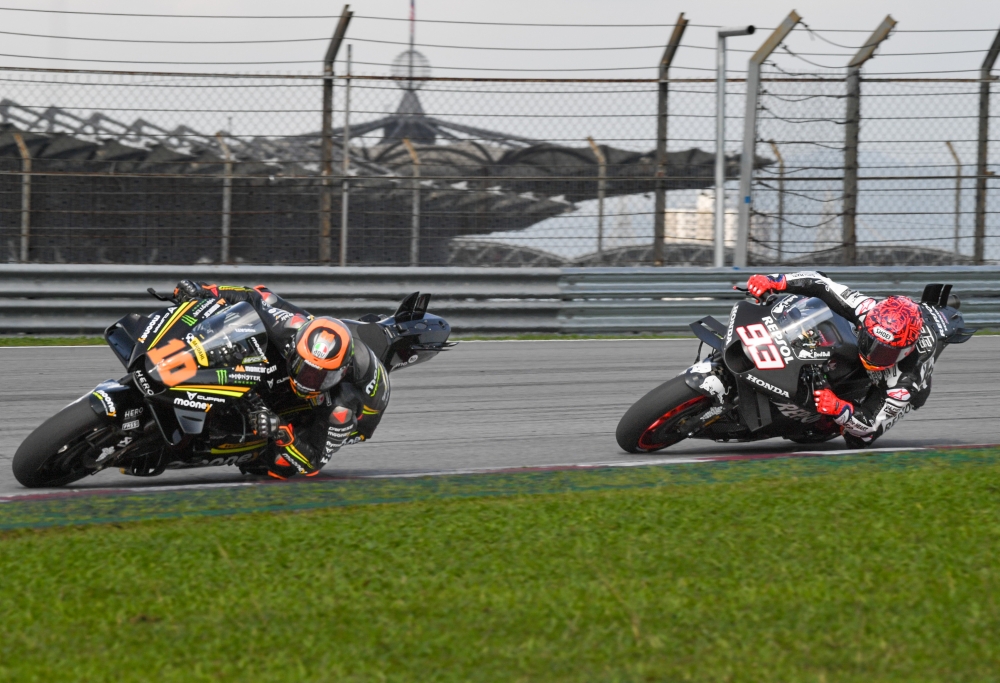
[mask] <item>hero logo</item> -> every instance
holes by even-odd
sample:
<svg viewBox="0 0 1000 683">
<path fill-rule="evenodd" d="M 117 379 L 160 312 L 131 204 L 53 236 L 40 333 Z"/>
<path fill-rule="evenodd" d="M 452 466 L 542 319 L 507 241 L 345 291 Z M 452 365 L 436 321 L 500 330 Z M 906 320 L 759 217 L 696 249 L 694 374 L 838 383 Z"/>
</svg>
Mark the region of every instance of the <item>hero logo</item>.
<svg viewBox="0 0 1000 683">
<path fill-rule="evenodd" d="M 872 330 L 873 334 L 883 340 L 891 343 L 894 339 L 894 335 L 889 331 L 885 329 L 880 326 L 876 325 Z"/>
<path fill-rule="evenodd" d="M 145 408 L 140 407 L 125 411 L 123 418 L 127 420 L 135 418 L 142 414 Z"/>
<path fill-rule="evenodd" d="M 173 405 L 178 406 L 199 409 L 207 412 L 211 406 L 207 403 L 190 400 L 182 398 L 174 398 Z"/>
<path fill-rule="evenodd" d="M 772 385 L 764 380 L 753 375 L 748 374 L 744 376 L 750 381 L 767 390 L 790 399 L 789 393 Z"/>
<path fill-rule="evenodd" d="M 898 388 L 887 391 L 887 396 L 893 399 L 900 401 L 910 401 L 910 395 L 909 391 L 905 388 Z"/>
<path fill-rule="evenodd" d="M 783 369 L 785 365 L 785 359 L 790 359 L 792 355 L 791 351 L 778 328 L 769 316 L 762 319 L 768 323 L 766 327 L 761 323 L 735 328 L 747 351 L 758 370 L 770 370 Z M 774 342 L 780 344 L 780 352 L 778 347 Z"/>
<path fill-rule="evenodd" d="M 155 393 L 151 387 L 149 381 L 141 370 L 136 370 L 133 375 L 139 388 L 147 395 L 152 395 Z"/>
</svg>

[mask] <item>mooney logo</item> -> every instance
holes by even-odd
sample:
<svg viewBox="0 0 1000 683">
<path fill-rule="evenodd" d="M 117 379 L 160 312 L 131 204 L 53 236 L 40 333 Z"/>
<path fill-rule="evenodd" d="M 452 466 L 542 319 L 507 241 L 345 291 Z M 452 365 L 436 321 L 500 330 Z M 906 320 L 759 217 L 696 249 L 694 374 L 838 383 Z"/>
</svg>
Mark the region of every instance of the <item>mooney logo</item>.
<svg viewBox="0 0 1000 683">
<path fill-rule="evenodd" d="M 211 406 L 209 404 L 202 402 L 194 401 L 182 398 L 174 398 L 174 405 L 199 409 L 207 412 Z"/>
</svg>

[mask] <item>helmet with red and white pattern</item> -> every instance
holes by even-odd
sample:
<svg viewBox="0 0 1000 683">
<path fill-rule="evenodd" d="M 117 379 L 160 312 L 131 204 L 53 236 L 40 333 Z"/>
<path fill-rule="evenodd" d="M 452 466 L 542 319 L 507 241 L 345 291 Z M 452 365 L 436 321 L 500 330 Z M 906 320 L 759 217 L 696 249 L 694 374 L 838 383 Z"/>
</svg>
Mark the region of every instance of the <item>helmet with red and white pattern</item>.
<svg viewBox="0 0 1000 683">
<path fill-rule="evenodd" d="M 858 331 L 858 346 L 860 359 L 867 370 L 884 370 L 894 365 L 912 352 L 923 327 L 923 318 L 918 305 L 908 298 L 900 296 L 892 296 L 875 304 L 866 315 Z"/>
</svg>

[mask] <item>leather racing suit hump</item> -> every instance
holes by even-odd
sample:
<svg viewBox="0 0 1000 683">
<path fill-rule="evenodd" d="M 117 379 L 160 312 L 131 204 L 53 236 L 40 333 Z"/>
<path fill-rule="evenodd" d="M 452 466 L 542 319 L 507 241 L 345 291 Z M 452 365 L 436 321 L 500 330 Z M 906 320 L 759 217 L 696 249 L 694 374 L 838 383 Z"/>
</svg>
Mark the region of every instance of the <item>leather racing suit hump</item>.
<svg viewBox="0 0 1000 683">
<path fill-rule="evenodd" d="M 309 475 L 316 474 L 343 445 L 367 440 L 371 438 L 389 401 L 390 389 L 387 371 L 373 351 L 354 335 L 353 357 L 341 381 L 330 389 L 303 396 L 293 390 L 286 361 L 294 353 L 296 334 L 314 317 L 305 310 L 283 299 L 263 286 L 251 288 L 182 281 L 175 290 L 175 298 L 222 298 L 228 303 L 249 302 L 263 321 L 268 335 L 267 356 L 279 355 L 277 379 L 260 384 L 264 405 L 251 416 L 258 435 L 271 437 L 271 444 L 265 458 L 268 474 L 282 478 L 298 473 Z"/>
<path fill-rule="evenodd" d="M 941 346 L 941 322 L 930 308 L 921 304 L 919 310 L 924 322 L 913 352 L 890 367 L 879 370 L 866 370 L 872 384 L 865 398 L 855 404 L 846 404 L 852 409 L 843 411 L 841 423 L 849 446 L 869 446 L 914 408 L 918 409 L 926 402 L 931 390 L 931 381 L 937 349 Z M 781 275 L 776 274 L 767 277 L 776 284 L 772 289 L 821 299 L 834 312 L 860 328 L 863 324 L 866 316 L 878 303 L 876 299 L 836 282 L 817 271 L 802 271 Z M 816 392 L 816 403 L 802 407 L 830 414 L 819 402 L 821 392 Z"/>
</svg>

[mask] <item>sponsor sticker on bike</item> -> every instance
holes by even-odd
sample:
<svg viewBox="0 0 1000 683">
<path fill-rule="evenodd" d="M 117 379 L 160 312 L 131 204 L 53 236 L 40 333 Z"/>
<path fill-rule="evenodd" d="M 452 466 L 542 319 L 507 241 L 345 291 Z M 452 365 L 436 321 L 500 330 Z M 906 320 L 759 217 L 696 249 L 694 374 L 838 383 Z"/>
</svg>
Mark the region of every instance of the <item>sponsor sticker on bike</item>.
<svg viewBox="0 0 1000 683">
<path fill-rule="evenodd" d="M 786 364 L 784 359 L 791 359 L 792 353 L 779 329 L 770 317 L 762 319 L 770 324 L 766 325 L 761 323 L 738 327 L 736 331 L 757 369 L 762 370 L 772 370 L 783 369 Z"/>
</svg>

